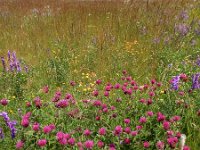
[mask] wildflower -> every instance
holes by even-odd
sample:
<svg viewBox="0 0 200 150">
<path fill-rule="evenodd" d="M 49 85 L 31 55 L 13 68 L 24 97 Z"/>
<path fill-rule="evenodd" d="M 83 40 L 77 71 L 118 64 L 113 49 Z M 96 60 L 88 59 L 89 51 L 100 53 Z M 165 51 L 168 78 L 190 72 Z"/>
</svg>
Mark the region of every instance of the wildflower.
<svg viewBox="0 0 200 150">
<path fill-rule="evenodd" d="M 188 76 L 187 75 L 182 73 L 181 75 L 180 73 L 180 79 L 185 82 L 187 82 L 188 78 Z"/>
<path fill-rule="evenodd" d="M 151 105 L 153 102 L 153 100 L 152 99 L 148 99 L 147 101 L 147 105 Z"/>
<path fill-rule="evenodd" d="M 46 87 L 45 85 L 42 89 L 44 93 L 48 93 L 49 91 L 49 89 L 48 84 Z"/>
<path fill-rule="evenodd" d="M 143 144 L 144 148 L 149 148 L 150 147 L 150 143 L 147 141 L 146 140 Z"/>
<path fill-rule="evenodd" d="M 190 29 L 188 25 L 184 24 L 177 24 L 179 25 L 175 25 L 175 32 L 176 32 L 181 35 L 184 36 L 186 36 L 189 31 L 189 29 Z"/>
<path fill-rule="evenodd" d="M 149 91 L 149 96 L 152 97 L 156 96 L 155 95 L 155 94 L 152 90 L 150 93 Z"/>
<path fill-rule="evenodd" d="M 178 90 L 179 86 L 180 76 L 179 75 L 174 77 L 173 77 L 171 81 L 170 80 L 171 86 L 171 88 L 174 90 Z"/>
<path fill-rule="evenodd" d="M 73 138 L 69 138 L 68 141 L 69 145 L 73 146 L 74 144 L 75 146 L 75 139 Z"/>
<path fill-rule="evenodd" d="M 26 119 L 22 119 L 21 124 L 22 126 L 26 128 L 27 127 L 29 126 L 29 120 L 25 118 Z"/>
<path fill-rule="evenodd" d="M 24 142 L 22 141 L 18 141 L 16 144 L 16 149 L 22 149 L 24 145 Z"/>
<path fill-rule="evenodd" d="M 119 89 L 121 85 L 118 83 L 114 85 L 115 90 L 116 89 Z"/>
<path fill-rule="evenodd" d="M 124 123 L 126 124 L 130 124 L 130 119 L 126 118 L 128 119 L 124 119 Z"/>
<path fill-rule="evenodd" d="M 63 99 L 63 100 L 58 101 L 56 105 L 56 107 L 61 108 L 66 108 L 69 104 L 68 100 Z"/>
<path fill-rule="evenodd" d="M 31 103 L 30 102 L 26 102 L 26 107 L 30 107 L 31 105 Z"/>
<path fill-rule="evenodd" d="M 47 141 L 46 139 L 40 139 L 37 141 L 37 145 L 40 147 L 44 147 L 46 145 Z"/>
<path fill-rule="evenodd" d="M 6 106 L 8 104 L 8 100 L 6 99 L 2 99 L 1 101 L 0 99 L 0 104 L 4 106 Z"/>
<path fill-rule="evenodd" d="M 10 130 L 12 139 L 14 139 L 16 135 L 17 130 L 16 130 L 15 126 L 17 122 L 15 121 L 10 121 L 10 119 L 7 113 L 8 112 L 2 112 L 1 114 L 0 112 L 0 116 L 2 116 L 3 117 L 6 124 L 9 128 Z"/>
<path fill-rule="evenodd" d="M 190 150 L 190 147 L 185 145 L 183 148 L 183 150 Z"/>
<path fill-rule="evenodd" d="M 116 126 L 114 131 L 114 135 L 120 135 L 122 133 L 123 129 L 122 127 L 118 125 L 119 126 Z"/>
<path fill-rule="evenodd" d="M 146 123 L 147 119 L 144 117 L 140 117 L 139 121 L 141 124 Z"/>
<path fill-rule="evenodd" d="M 84 142 L 84 145 L 86 149 L 92 149 L 94 145 L 94 142 L 91 140 L 86 140 L 88 141 Z"/>
<path fill-rule="evenodd" d="M 193 75 L 192 78 L 192 89 L 200 89 L 200 73 L 197 73 Z"/>
<path fill-rule="evenodd" d="M 98 133 L 100 134 L 98 135 L 105 135 L 106 133 L 106 129 L 104 128 L 100 128 Z"/>
<path fill-rule="evenodd" d="M 138 130 L 140 130 L 144 127 L 140 126 L 136 126 L 137 131 Z"/>
<path fill-rule="evenodd" d="M 43 129 L 43 131 L 46 135 L 47 134 L 51 132 L 51 128 L 49 126 L 45 126 Z"/>
<path fill-rule="evenodd" d="M 171 148 L 175 148 L 177 143 L 178 143 L 178 138 L 176 137 L 169 137 L 167 140 L 168 143 Z"/>
<path fill-rule="evenodd" d="M 170 122 L 166 121 L 164 121 L 163 123 L 163 127 L 166 131 L 167 130 L 170 128 Z"/>
<path fill-rule="evenodd" d="M 182 11 L 180 14 L 180 18 L 184 20 L 186 20 L 190 17 L 189 16 L 187 11 Z"/>
<path fill-rule="evenodd" d="M 160 150 L 164 150 L 165 145 L 164 142 L 160 141 L 159 140 L 156 144 L 157 149 Z"/>
<path fill-rule="evenodd" d="M 175 116 L 170 119 L 176 122 L 180 120 L 182 118 L 179 116 Z"/>
<path fill-rule="evenodd" d="M 157 121 L 160 122 L 164 121 L 166 117 L 160 112 L 158 112 L 157 115 Z"/>
<path fill-rule="evenodd" d="M 124 130 L 125 133 L 130 134 L 131 132 L 131 131 L 130 127 L 126 127 Z"/>
<path fill-rule="evenodd" d="M 96 79 L 96 84 L 99 85 L 103 82 L 99 79 L 97 81 Z"/>
<path fill-rule="evenodd" d="M 128 145 L 129 143 L 130 145 L 131 141 L 129 138 L 125 138 L 123 141 L 123 143 Z"/>
<path fill-rule="evenodd" d="M 86 136 L 87 136 L 91 135 L 91 131 L 88 129 L 86 129 L 83 134 Z"/>
<path fill-rule="evenodd" d="M 4 137 L 3 129 L 1 127 L 0 129 L 0 139 L 3 139 Z"/>
<path fill-rule="evenodd" d="M 73 86 L 77 85 L 76 84 L 75 81 L 70 81 L 70 85 Z"/>
<path fill-rule="evenodd" d="M 37 130 L 38 132 L 40 127 L 39 123 L 35 122 L 32 127 L 33 130 L 37 132 Z"/>
<path fill-rule="evenodd" d="M 98 148 L 103 148 L 104 144 L 102 141 L 98 141 L 97 144 Z"/>
<path fill-rule="evenodd" d="M 107 91 L 105 91 L 104 94 L 105 97 L 108 97 L 109 96 L 109 92 Z"/>
<path fill-rule="evenodd" d="M 38 109 L 39 108 L 42 106 L 41 99 L 38 97 L 37 96 L 34 100 L 35 105 Z"/>
<path fill-rule="evenodd" d="M 93 96 L 97 97 L 99 93 L 96 89 L 95 91 L 93 91 L 92 95 L 93 93 Z"/>
<path fill-rule="evenodd" d="M 131 133 L 129 133 L 133 136 L 136 136 L 138 133 L 138 131 L 131 131 Z"/>
<path fill-rule="evenodd" d="M 6 66 L 4 57 L 1 57 L 2 64 L 3 68 L 3 71 L 6 71 Z"/>
<path fill-rule="evenodd" d="M 198 57 L 196 61 L 196 63 L 199 67 L 200 65 L 200 57 Z"/>
<path fill-rule="evenodd" d="M 149 117 L 153 116 L 153 112 L 152 111 L 148 111 L 147 114 Z"/>
</svg>

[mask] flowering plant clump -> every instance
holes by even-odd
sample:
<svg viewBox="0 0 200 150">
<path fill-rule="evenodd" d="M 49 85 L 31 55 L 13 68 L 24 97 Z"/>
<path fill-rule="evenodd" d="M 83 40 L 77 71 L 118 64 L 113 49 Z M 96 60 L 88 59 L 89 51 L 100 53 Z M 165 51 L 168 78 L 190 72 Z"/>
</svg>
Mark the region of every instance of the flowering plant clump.
<svg viewBox="0 0 200 150">
<path fill-rule="evenodd" d="M 117 83 L 106 83 L 96 84 L 95 89 L 99 91 L 99 95 L 94 95 L 92 91 L 87 99 L 81 100 L 76 99 L 74 94 L 67 93 L 63 98 L 63 91 L 57 91 L 51 98 L 46 101 L 44 99 L 50 91 L 48 93 L 43 91 L 43 94 L 33 99 L 30 105 L 25 104 L 24 115 L 21 114 L 20 126 L 18 127 L 16 147 L 17 149 L 29 147 L 31 145 L 35 147 L 60 148 L 65 147 L 71 149 L 125 149 L 157 149 L 161 150 L 167 148 L 179 148 L 182 134 L 189 134 L 187 130 L 183 130 L 186 115 L 189 110 L 185 107 L 178 111 L 168 112 L 159 108 L 164 104 L 167 104 L 169 101 L 161 91 L 163 91 L 162 83 L 153 79 L 148 83 L 140 85 L 127 74 L 122 77 L 123 79 Z M 11 130 L 13 140 L 16 136 L 16 122 L 9 121 L 6 111 L 1 113 L 4 118 L 6 124 Z M 185 81 L 186 75 L 180 75 L 180 83 Z M 1 128 L 1 138 L 5 137 L 3 130 Z M 195 105 L 188 104 L 188 107 L 194 107 Z M 106 90 L 109 94 L 109 96 L 104 94 Z M 165 97 L 165 101 L 161 101 L 162 97 Z M 189 147 L 184 144 L 185 149 Z M 73 85 L 73 90 L 77 85 Z M 174 104 L 174 109 L 178 107 Z M 199 118 L 197 113 L 195 118 Z M 169 86 L 169 91 L 172 91 Z M 179 90 L 177 87 L 176 92 Z"/>
</svg>

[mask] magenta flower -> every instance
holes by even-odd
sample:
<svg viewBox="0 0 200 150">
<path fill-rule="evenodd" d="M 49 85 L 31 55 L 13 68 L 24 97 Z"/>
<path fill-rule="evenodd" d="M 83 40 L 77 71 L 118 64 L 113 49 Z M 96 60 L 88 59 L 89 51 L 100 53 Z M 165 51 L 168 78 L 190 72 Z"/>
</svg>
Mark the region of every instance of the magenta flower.
<svg viewBox="0 0 200 150">
<path fill-rule="evenodd" d="M 35 106 L 38 108 L 40 108 L 42 105 L 41 99 L 38 97 L 37 96 L 34 100 Z"/>
<path fill-rule="evenodd" d="M 170 128 L 170 122 L 166 121 L 164 121 L 163 123 L 163 127 L 166 131 L 167 130 Z"/>
<path fill-rule="evenodd" d="M 103 82 L 99 79 L 97 81 L 96 79 L 96 84 L 99 85 Z"/>
<path fill-rule="evenodd" d="M 131 143 L 131 140 L 129 138 L 125 138 L 123 141 L 123 143 L 127 145 Z"/>
<path fill-rule="evenodd" d="M 97 97 L 99 94 L 98 90 L 94 90 L 96 91 L 93 91 L 92 95 L 93 93 L 93 96 Z"/>
<path fill-rule="evenodd" d="M 43 129 L 43 131 L 46 135 L 47 134 L 51 132 L 51 128 L 49 126 L 45 126 Z"/>
<path fill-rule="evenodd" d="M 131 131 L 130 135 L 131 134 L 134 138 L 138 133 L 138 131 Z"/>
<path fill-rule="evenodd" d="M 140 126 L 136 126 L 137 131 L 138 130 L 140 130 L 144 127 Z"/>
<path fill-rule="evenodd" d="M 159 140 L 156 144 L 157 149 L 160 150 L 164 150 L 165 145 L 164 142 L 160 141 Z"/>
<path fill-rule="evenodd" d="M 146 123 L 147 119 L 144 117 L 140 117 L 139 121 L 141 124 Z"/>
<path fill-rule="evenodd" d="M 8 104 L 8 100 L 6 99 L 2 99 L 1 101 L 0 99 L 0 104 L 4 106 L 6 106 Z"/>
<path fill-rule="evenodd" d="M 153 116 L 153 112 L 152 111 L 148 111 L 147 114 L 149 117 Z"/>
<path fill-rule="evenodd" d="M 66 138 L 63 138 L 58 141 L 61 145 L 66 145 L 68 142 Z"/>
<path fill-rule="evenodd" d="M 158 112 L 157 115 L 157 121 L 160 122 L 164 121 L 166 117 L 160 112 Z"/>
<path fill-rule="evenodd" d="M 130 124 L 130 119 L 126 118 L 128 119 L 124 119 L 124 123 L 126 124 Z"/>
<path fill-rule="evenodd" d="M 130 134 L 131 132 L 131 131 L 130 127 L 126 127 L 124 130 L 125 133 Z"/>
<path fill-rule="evenodd" d="M 84 145 L 86 149 L 92 149 L 94 145 L 94 142 L 91 140 L 86 140 L 88 141 L 84 142 Z"/>
<path fill-rule="evenodd" d="M 147 141 L 146 140 L 143 144 L 144 148 L 149 148 L 150 147 L 150 143 Z"/>
<path fill-rule="evenodd" d="M 46 139 L 40 139 L 37 141 L 37 145 L 40 147 L 44 147 L 46 145 L 47 141 Z"/>
<path fill-rule="evenodd" d="M 40 127 L 39 123 L 35 122 L 32 127 L 33 130 L 37 132 L 38 130 L 39 132 Z"/>
<path fill-rule="evenodd" d="M 190 150 L 190 147 L 185 145 L 183 148 L 183 150 Z"/>
<path fill-rule="evenodd" d="M 29 120 L 25 118 L 26 119 L 22 119 L 21 124 L 22 126 L 26 128 L 27 127 L 29 126 Z"/>
<path fill-rule="evenodd" d="M 106 133 L 106 129 L 104 128 L 100 128 L 98 133 L 100 134 L 98 135 L 105 135 Z"/>
<path fill-rule="evenodd" d="M 174 116 L 173 115 L 172 120 L 176 122 L 182 119 L 181 118 L 180 116 Z"/>
<path fill-rule="evenodd" d="M 22 141 L 18 141 L 16 144 L 16 149 L 22 149 L 24 145 L 24 142 Z"/>
<path fill-rule="evenodd" d="M 63 132 L 59 131 L 58 133 L 57 131 L 56 138 L 58 140 L 59 140 L 63 139 L 65 134 Z"/>
<path fill-rule="evenodd" d="M 178 138 L 176 137 L 169 137 L 167 140 L 168 143 L 171 148 L 175 148 L 177 143 L 178 143 Z"/>
<path fill-rule="evenodd" d="M 56 107 L 61 108 L 66 108 L 69 104 L 68 100 L 63 99 L 63 100 L 58 101 L 56 105 Z"/>
<path fill-rule="evenodd" d="M 109 92 L 107 91 L 105 91 L 104 94 L 105 97 L 109 97 Z"/>
<path fill-rule="evenodd" d="M 98 141 L 97 144 L 98 148 L 103 148 L 104 146 L 104 142 L 100 141 Z"/>
<path fill-rule="evenodd" d="M 118 83 L 114 85 L 115 90 L 116 89 L 119 89 L 121 85 Z"/>
<path fill-rule="evenodd" d="M 91 131 L 88 129 L 86 129 L 83 134 L 86 136 L 87 136 L 91 135 Z"/>
<path fill-rule="evenodd" d="M 43 92 L 44 93 L 48 93 L 49 91 L 49 87 L 47 86 L 49 85 L 45 86 L 42 88 Z"/>
<path fill-rule="evenodd" d="M 74 144 L 75 146 L 75 139 L 74 138 L 70 138 L 68 141 L 69 145 L 73 146 Z"/>
<path fill-rule="evenodd" d="M 114 135 L 120 135 L 122 133 L 123 129 L 122 127 L 118 125 L 119 126 L 116 126 L 114 131 Z"/>
</svg>

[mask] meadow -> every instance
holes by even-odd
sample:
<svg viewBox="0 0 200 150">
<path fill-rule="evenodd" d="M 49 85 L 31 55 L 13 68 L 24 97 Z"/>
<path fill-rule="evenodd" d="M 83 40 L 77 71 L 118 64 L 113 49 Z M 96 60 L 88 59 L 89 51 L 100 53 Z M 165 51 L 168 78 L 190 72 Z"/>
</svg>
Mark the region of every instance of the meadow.
<svg viewBox="0 0 200 150">
<path fill-rule="evenodd" d="M 118 0 L 102 1 L 40 0 L 0 0 L 0 55 L 1 59 L 0 74 L 0 150 L 27 149 L 25 150 L 43 149 L 62 150 L 67 149 L 82 150 L 86 149 L 125 150 L 141 150 L 146 149 L 157 150 L 200 150 L 200 32 L 200 2 L 193 0 L 163 0 L 151 1 L 131 0 L 128 4 Z"/>
</svg>

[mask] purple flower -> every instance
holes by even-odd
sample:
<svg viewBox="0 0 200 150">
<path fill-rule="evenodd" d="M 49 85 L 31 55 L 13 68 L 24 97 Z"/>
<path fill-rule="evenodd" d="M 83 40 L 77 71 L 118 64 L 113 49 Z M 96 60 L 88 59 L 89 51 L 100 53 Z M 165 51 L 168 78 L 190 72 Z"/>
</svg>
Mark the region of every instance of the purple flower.
<svg viewBox="0 0 200 150">
<path fill-rule="evenodd" d="M 175 90 L 178 90 L 179 86 L 180 76 L 178 76 L 180 75 L 173 77 L 171 81 L 170 80 L 171 86 L 171 88 Z"/>
<path fill-rule="evenodd" d="M 12 139 L 15 138 L 16 134 L 16 130 L 17 131 L 15 127 L 16 123 L 16 121 L 10 121 L 10 119 L 8 115 L 7 116 L 7 112 L 2 112 L 1 114 L 0 112 L 0 116 L 2 116 L 3 117 L 5 122 L 6 122 L 6 124 L 9 128 L 11 132 L 11 135 Z"/>
<path fill-rule="evenodd" d="M 176 32 L 181 35 L 184 36 L 186 36 L 189 31 L 189 26 L 186 24 L 177 24 L 179 25 L 175 25 L 175 32 Z"/>
<path fill-rule="evenodd" d="M 3 139 L 4 137 L 3 129 L 1 127 L 0 129 L 0 139 Z"/>
<path fill-rule="evenodd" d="M 186 12 L 188 11 L 182 11 L 180 15 L 180 18 L 184 20 L 187 20 L 189 17 L 188 13 Z"/>
<path fill-rule="evenodd" d="M 192 78 L 192 89 L 200 89 L 200 73 L 197 73 L 193 75 Z"/>
<path fill-rule="evenodd" d="M 198 57 L 196 63 L 199 67 L 200 65 L 200 57 Z"/>
<path fill-rule="evenodd" d="M 4 72 L 6 70 L 6 66 L 4 57 L 1 57 L 1 58 L 3 69 Z"/>
<path fill-rule="evenodd" d="M 7 54 L 8 56 L 8 60 L 9 62 L 11 57 L 9 56 L 11 56 L 9 49 Z"/>
</svg>

